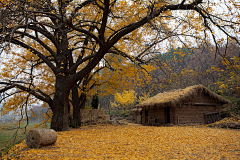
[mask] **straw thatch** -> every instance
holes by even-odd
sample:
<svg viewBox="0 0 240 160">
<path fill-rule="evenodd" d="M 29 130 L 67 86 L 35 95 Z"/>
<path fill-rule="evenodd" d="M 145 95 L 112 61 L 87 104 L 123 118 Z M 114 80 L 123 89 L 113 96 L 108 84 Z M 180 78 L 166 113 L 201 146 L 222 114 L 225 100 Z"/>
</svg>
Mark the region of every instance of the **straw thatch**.
<svg viewBox="0 0 240 160">
<path fill-rule="evenodd" d="M 130 111 L 134 112 L 141 112 L 142 110 L 142 108 L 135 108 Z"/>
<path fill-rule="evenodd" d="M 155 96 L 148 99 L 137 105 L 136 104 L 136 108 L 143 108 L 143 107 L 147 109 L 156 109 L 160 107 L 168 107 L 166 106 L 176 107 L 180 105 L 190 101 L 198 97 L 202 94 L 208 95 L 213 99 L 222 104 L 231 104 L 231 102 L 225 99 L 221 96 L 213 92 L 207 88 L 202 85 L 193 85 L 195 86 L 186 87 L 188 88 L 175 90 L 168 92 L 160 93 Z"/>
</svg>

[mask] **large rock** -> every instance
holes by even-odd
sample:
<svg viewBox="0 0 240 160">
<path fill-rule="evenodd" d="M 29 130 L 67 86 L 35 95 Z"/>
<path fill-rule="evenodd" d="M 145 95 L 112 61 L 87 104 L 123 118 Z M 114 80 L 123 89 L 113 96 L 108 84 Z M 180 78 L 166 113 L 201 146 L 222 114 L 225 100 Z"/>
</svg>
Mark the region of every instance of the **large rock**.
<svg viewBox="0 0 240 160">
<path fill-rule="evenodd" d="M 33 129 L 29 131 L 26 136 L 26 141 L 27 145 L 31 148 L 38 148 L 44 146 L 50 145 L 56 142 L 57 138 L 57 134 L 55 130 L 51 129 Z"/>
</svg>

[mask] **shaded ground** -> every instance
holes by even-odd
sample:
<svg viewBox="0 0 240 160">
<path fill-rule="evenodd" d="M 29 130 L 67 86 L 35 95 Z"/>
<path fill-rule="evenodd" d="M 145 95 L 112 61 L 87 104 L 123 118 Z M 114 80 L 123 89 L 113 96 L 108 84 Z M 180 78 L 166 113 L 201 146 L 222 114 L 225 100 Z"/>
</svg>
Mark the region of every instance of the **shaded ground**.
<svg viewBox="0 0 240 160">
<path fill-rule="evenodd" d="M 37 149 L 29 149 L 24 142 L 15 146 L 9 153 L 8 156 L 11 159 L 17 158 L 22 159 L 190 159 L 188 160 L 195 159 L 240 159 L 240 130 L 199 127 L 192 126 L 190 127 L 185 126 L 185 127 L 176 126 L 172 127 L 146 126 L 136 125 L 109 125 L 87 126 L 63 132 L 58 132 L 58 139 L 55 144 Z"/>
</svg>

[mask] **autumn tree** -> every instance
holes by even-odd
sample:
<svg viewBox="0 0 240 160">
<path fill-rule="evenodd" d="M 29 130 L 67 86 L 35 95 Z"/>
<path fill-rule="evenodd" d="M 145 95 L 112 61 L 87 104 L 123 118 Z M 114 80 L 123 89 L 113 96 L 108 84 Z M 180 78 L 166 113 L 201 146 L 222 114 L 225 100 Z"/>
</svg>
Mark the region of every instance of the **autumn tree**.
<svg viewBox="0 0 240 160">
<path fill-rule="evenodd" d="M 76 93 L 72 88 L 69 98 L 69 100 L 72 105 L 69 106 L 69 113 L 70 123 L 74 124 L 77 126 L 81 125 L 80 113 L 80 109 L 84 109 L 86 100 L 93 96 L 94 94 L 99 93 L 99 95 L 104 96 L 111 94 L 113 94 L 117 91 L 122 91 L 125 89 L 133 88 L 134 84 L 143 85 L 143 80 L 146 81 L 152 79 L 148 73 L 155 68 L 151 65 L 144 65 L 140 68 L 127 59 L 119 55 L 114 55 L 110 54 L 104 57 L 104 61 L 102 61 L 102 65 L 96 67 L 80 81 L 76 83 L 75 87 L 71 87 L 76 89 Z M 23 82 L 27 83 L 28 79 L 34 79 L 31 83 L 36 89 L 39 88 L 46 93 L 50 95 L 55 91 L 52 85 L 54 74 L 46 68 L 43 63 L 38 64 L 39 59 L 34 56 L 29 56 L 29 52 L 21 53 L 17 53 L 13 52 L 14 57 L 15 61 L 11 59 L 8 61 L 2 63 L 2 71 L 3 71 L 0 75 L 4 79 L 13 78 L 13 77 L 20 79 L 19 77 L 24 77 L 25 81 L 21 80 L 23 84 Z M 27 94 L 23 92 L 18 93 L 14 91 L 15 92 L 8 92 L 12 97 L 5 101 L 4 109 L 2 112 L 3 114 L 7 114 L 7 112 L 12 111 L 16 112 L 19 109 L 24 112 L 25 118 L 20 121 L 28 120 L 41 119 L 43 118 L 39 116 L 44 116 L 45 118 L 43 122 L 47 122 L 51 115 L 50 112 L 41 114 L 36 115 L 35 112 L 31 112 L 31 108 L 32 104 L 37 102 L 33 97 L 30 96 L 24 106 L 20 105 L 24 102 L 24 98 Z M 31 73 L 27 73 L 32 66 L 35 66 L 34 69 Z M 2 100 L 9 97 L 2 97 Z M 19 113 L 18 116 L 22 116 Z M 16 72 L 18 76 L 16 77 Z M 46 107 L 46 105 L 42 105 Z"/>
<path fill-rule="evenodd" d="M 112 54 L 107 54 L 101 62 L 102 64 L 95 67 L 93 71 L 88 74 L 83 79 L 83 80 L 78 82 L 78 94 L 71 93 L 70 100 L 73 105 L 73 120 L 76 125 L 80 127 L 80 120 L 79 115 L 80 109 L 84 109 L 86 100 L 93 96 L 97 94 L 102 97 L 115 94 L 116 92 L 120 92 L 129 89 L 133 89 L 136 85 L 140 86 L 144 84 L 143 81 L 148 82 L 151 80 L 150 72 L 156 68 L 151 64 L 146 64 L 139 66 L 135 64 L 127 58 L 120 55 Z M 75 95 L 75 99 L 79 97 L 77 101 L 74 101 L 73 98 Z"/>
<path fill-rule="evenodd" d="M 1 11 L 0 14 L 1 18 L 0 33 L 1 51 L 8 53 L 15 50 L 25 50 L 29 51 L 29 56 L 35 55 L 39 59 L 38 63 L 44 64 L 53 74 L 54 86 L 54 92 L 52 96 L 46 93 L 39 88 L 35 89 L 31 82 L 31 78 L 27 83 L 12 79 L 1 82 L 1 93 L 17 87 L 16 92 L 22 91 L 26 92 L 26 96 L 33 96 L 47 103 L 51 109 L 53 113 L 51 124 L 51 128 L 57 130 L 67 130 L 69 124 L 68 119 L 69 115 L 68 108 L 70 91 L 75 84 L 80 81 L 95 68 L 104 57 L 109 54 L 117 54 L 127 58 L 135 63 L 140 65 L 153 58 L 155 53 L 147 51 L 154 47 L 161 52 L 160 43 L 166 40 L 177 45 L 182 44 L 188 46 L 206 42 L 209 37 L 217 44 L 219 39 L 216 36 L 216 30 L 239 43 L 238 36 L 238 15 L 230 11 L 239 9 L 237 5 L 233 2 L 227 2 L 219 4 L 228 7 L 228 13 L 218 14 L 215 8 L 216 5 L 214 1 L 209 0 L 205 2 L 201 0 L 187 1 L 162 1 L 142 0 L 138 1 L 126 0 L 85 0 L 77 1 L 73 0 L 67 1 L 58 0 L 58 1 L 43 0 L 35 1 L 31 0 L 17 1 L 10 1 L 0 0 Z M 44 49 L 41 50 L 36 46 L 40 46 Z"/>
<path fill-rule="evenodd" d="M 126 90 L 121 93 L 115 93 L 114 98 L 114 102 L 111 103 L 112 107 L 115 108 L 123 108 L 124 110 L 127 109 L 131 108 L 133 106 L 137 99 L 136 94 L 134 90 Z"/>
</svg>

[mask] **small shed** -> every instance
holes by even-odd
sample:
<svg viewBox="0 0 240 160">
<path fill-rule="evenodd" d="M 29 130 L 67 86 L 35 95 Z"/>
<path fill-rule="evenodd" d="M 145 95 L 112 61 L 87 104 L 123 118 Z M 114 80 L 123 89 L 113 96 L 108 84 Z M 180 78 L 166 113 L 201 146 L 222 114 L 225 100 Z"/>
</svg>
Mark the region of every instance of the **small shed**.
<svg viewBox="0 0 240 160">
<path fill-rule="evenodd" d="M 150 98 L 135 106 L 134 113 L 135 111 L 135 122 L 150 125 L 157 125 L 170 123 L 177 124 L 207 124 L 215 122 L 220 120 L 221 105 L 226 104 L 231 104 L 231 102 L 225 99 L 221 96 L 213 92 L 207 88 L 202 85 L 196 85 L 181 89 L 175 90 L 168 92 L 160 93 L 155 96 Z"/>
</svg>

